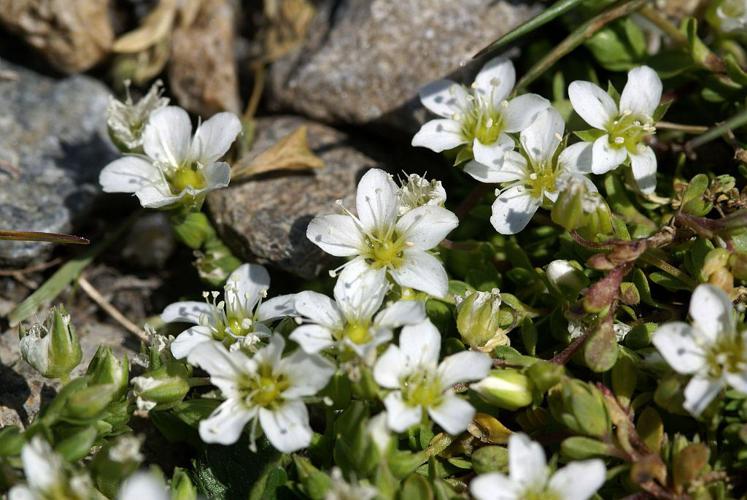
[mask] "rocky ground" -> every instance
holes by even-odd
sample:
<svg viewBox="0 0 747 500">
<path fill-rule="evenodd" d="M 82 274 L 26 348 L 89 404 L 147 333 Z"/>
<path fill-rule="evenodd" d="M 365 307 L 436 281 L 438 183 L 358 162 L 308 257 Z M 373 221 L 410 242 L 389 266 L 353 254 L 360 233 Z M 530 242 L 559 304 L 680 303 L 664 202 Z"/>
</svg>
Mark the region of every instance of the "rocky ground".
<svg viewBox="0 0 747 500">
<path fill-rule="evenodd" d="M 395 172 L 438 171 L 439 157 L 409 147 L 409 139 L 426 116 L 417 99 L 418 87 L 441 77 L 461 78 L 475 69 L 470 57 L 487 43 L 531 16 L 539 7 L 529 2 L 496 0 L 327 0 L 310 4 L 301 0 L 278 2 L 298 19 L 314 11 L 302 40 L 291 51 L 285 47 L 269 66 L 251 155 L 257 155 L 301 124 L 307 125 L 310 149 L 325 162 L 325 168 L 311 172 L 276 172 L 238 183 L 209 197 L 208 210 L 224 240 L 241 259 L 263 263 L 279 271 L 279 289 L 296 276 L 309 280 L 327 265 L 318 249 L 305 240 L 305 225 L 315 214 L 332 211 L 336 200 L 350 201 L 358 178 L 365 169 L 376 166 Z M 196 1 L 190 13 L 160 19 L 172 23 L 169 37 L 154 40 L 135 56 L 121 50 L 120 35 L 153 11 L 154 2 L 120 0 L 104 10 L 99 0 L 30 0 L 23 2 L 0 0 L 0 36 L 5 43 L 0 51 L 0 221 L 0 229 L 70 232 L 90 238 L 95 243 L 137 207 L 131 198 L 101 194 L 96 182 L 99 170 L 117 155 L 106 134 L 105 110 L 111 94 L 121 95 L 121 73 L 144 83 L 161 75 L 167 82 L 167 95 L 176 103 L 204 117 L 220 110 L 240 112 L 254 83 L 249 61 L 257 55 L 257 39 L 244 25 L 266 34 L 268 26 L 239 11 L 238 3 L 227 0 Z M 134 323 L 140 325 L 174 299 L 198 292 L 202 287 L 190 266 L 191 252 L 176 245 L 161 214 L 150 214 L 84 272 L 85 278 Z M 0 315 L 5 315 L 78 250 L 36 243 L 0 242 Z M 19 359 L 17 332 L 3 319 L 0 338 L 0 425 L 27 422 L 54 390 Z M 99 345 L 109 345 L 119 352 L 134 356 L 139 342 L 76 286 L 58 297 L 71 311 L 80 332 L 87 360 Z M 158 60 L 165 49 L 168 61 Z"/>
</svg>

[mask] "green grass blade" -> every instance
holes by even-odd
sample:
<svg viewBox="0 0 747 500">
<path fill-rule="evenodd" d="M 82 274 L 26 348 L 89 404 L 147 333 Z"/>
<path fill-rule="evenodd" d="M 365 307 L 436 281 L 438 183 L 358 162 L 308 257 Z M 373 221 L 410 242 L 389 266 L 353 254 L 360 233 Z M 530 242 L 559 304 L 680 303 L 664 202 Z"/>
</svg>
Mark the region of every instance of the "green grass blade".
<svg viewBox="0 0 747 500">
<path fill-rule="evenodd" d="M 533 18 L 507 33 L 479 51 L 473 58 L 478 58 L 490 52 L 496 51 L 503 48 L 509 44 L 539 28 L 560 16 L 571 10 L 585 0 L 559 0 L 551 6 Z"/>
<path fill-rule="evenodd" d="M 59 268 L 53 275 L 27 298 L 13 309 L 8 316 L 11 327 L 15 327 L 22 321 L 27 319 L 37 312 L 39 308 L 55 299 L 70 283 L 74 281 L 89 264 L 123 234 L 141 214 L 143 211 L 137 211 L 129 217 L 119 226 L 106 236 L 102 241 L 91 246 L 88 250 L 72 259 Z"/>
</svg>

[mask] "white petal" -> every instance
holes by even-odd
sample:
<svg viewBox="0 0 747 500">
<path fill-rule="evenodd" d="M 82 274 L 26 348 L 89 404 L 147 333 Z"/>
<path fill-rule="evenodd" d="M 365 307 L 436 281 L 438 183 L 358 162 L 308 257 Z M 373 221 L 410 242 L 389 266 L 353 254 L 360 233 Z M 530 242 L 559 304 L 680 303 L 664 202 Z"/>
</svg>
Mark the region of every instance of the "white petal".
<svg viewBox="0 0 747 500">
<path fill-rule="evenodd" d="M 646 146 L 638 153 L 634 155 L 630 154 L 631 163 L 633 175 L 639 188 L 642 193 L 649 194 L 654 192 L 656 187 L 656 182 L 657 160 L 654 152 L 651 147 Z"/>
<path fill-rule="evenodd" d="M 307 409 L 302 401 L 289 401 L 278 408 L 271 410 L 262 407 L 259 411 L 259 419 L 264 432 L 271 444 L 278 450 L 284 453 L 290 453 L 306 447 L 310 444 L 312 435 Z"/>
<path fill-rule="evenodd" d="M 238 351 L 229 352 L 222 343 L 215 341 L 201 343 L 193 348 L 188 357 L 189 363 L 198 366 L 207 372 L 213 378 L 220 378 L 233 380 L 240 376 L 243 372 L 242 367 L 248 359 L 242 352 Z"/>
<path fill-rule="evenodd" d="M 257 312 L 257 318 L 261 321 L 266 321 L 286 316 L 291 316 L 296 315 L 297 312 L 295 308 L 295 294 L 287 294 L 278 296 L 262 302 Z"/>
<path fill-rule="evenodd" d="M 389 287 L 386 277 L 386 269 L 371 269 L 361 261 L 347 266 L 339 276 L 334 289 L 335 300 L 344 317 L 350 322 L 368 323 L 381 306 Z"/>
<path fill-rule="evenodd" d="M 476 412 L 474 408 L 466 401 L 452 394 L 447 394 L 442 397 L 441 403 L 437 406 L 428 408 L 428 412 L 432 419 L 448 433 L 452 435 L 456 435 L 466 430 L 473 418 Z"/>
<path fill-rule="evenodd" d="M 412 146 L 420 147 L 424 147 L 435 152 L 440 152 L 454 148 L 468 142 L 462 134 L 460 122 L 449 119 L 437 119 L 426 122 L 415 135 L 411 142 Z"/>
<path fill-rule="evenodd" d="M 461 85 L 449 80 L 437 80 L 426 85 L 420 89 L 419 94 L 422 105 L 435 114 L 445 118 L 452 118 L 454 114 L 458 113 L 467 106 L 469 98 L 469 94 L 465 88 Z"/>
<path fill-rule="evenodd" d="M 734 373 L 726 372 L 724 375 L 728 385 L 740 392 L 747 394 L 747 372 Z"/>
<path fill-rule="evenodd" d="M 344 320 L 336 304 L 333 300 L 326 296 L 317 292 L 309 291 L 304 291 L 296 294 L 294 303 L 296 311 L 302 316 L 331 330 L 339 329 L 344 326 Z"/>
<path fill-rule="evenodd" d="M 530 195 L 529 191 L 523 186 L 519 185 L 507 189 L 501 192 L 495 201 L 492 206 L 492 215 L 490 219 L 491 223 L 498 233 L 505 235 L 515 234 L 524 229 L 531 219 L 539 206 L 539 201 Z"/>
<path fill-rule="evenodd" d="M 190 158 L 205 165 L 218 161 L 228 150 L 242 129 L 240 120 L 235 114 L 228 112 L 222 112 L 214 115 L 198 127 L 192 140 L 190 151 Z"/>
<path fill-rule="evenodd" d="M 289 338 L 296 342 L 306 353 L 313 354 L 317 353 L 334 345 L 335 343 L 331 332 L 328 328 L 318 325 L 308 324 L 297 327 L 290 335 Z"/>
<path fill-rule="evenodd" d="M 516 77 L 514 65 L 510 60 L 503 57 L 497 57 L 488 61 L 482 68 L 476 76 L 474 83 L 476 90 L 486 96 L 492 98 L 493 105 L 498 105 L 507 98 L 514 86 Z"/>
<path fill-rule="evenodd" d="M 504 133 L 501 133 L 496 141 L 491 144 L 485 145 L 475 138 L 473 142 L 473 156 L 476 162 L 481 163 L 489 167 L 496 169 L 500 169 L 504 163 L 504 158 L 508 153 L 514 149 L 515 145 L 514 140 Z"/>
<path fill-rule="evenodd" d="M 168 490 L 162 479 L 148 472 L 136 472 L 129 477 L 123 483 L 117 497 L 118 500 L 169 500 Z"/>
<path fill-rule="evenodd" d="M 8 500 L 38 500 L 38 498 L 34 492 L 28 487 L 24 485 L 14 485 L 8 493 Z"/>
<path fill-rule="evenodd" d="M 564 124 L 563 119 L 559 113 L 553 108 L 549 107 L 540 112 L 535 120 L 527 127 L 521 131 L 520 138 L 525 151 L 536 165 L 548 162 L 552 159 L 558 146 L 561 142 L 564 130 Z"/>
<path fill-rule="evenodd" d="M 151 114 L 143 134 L 143 147 L 146 154 L 151 158 L 169 165 L 180 165 L 187 159 L 190 145 L 192 128 L 190 119 L 186 111 L 174 106 L 169 106 L 157 110 Z"/>
<path fill-rule="evenodd" d="M 228 278 L 225 289 L 225 297 L 228 308 L 232 303 L 236 303 L 240 305 L 241 311 L 235 311 L 240 312 L 246 315 L 250 315 L 260 298 L 265 295 L 270 286 L 270 277 L 268 272 L 265 267 L 255 264 L 243 264 L 231 273 Z"/>
<path fill-rule="evenodd" d="M 537 443 L 531 440 L 526 434 L 521 433 L 511 434 L 509 441 L 509 470 L 511 479 L 524 487 L 535 487 L 546 483 L 548 476 L 548 472 L 545 455 L 541 446 Z"/>
<path fill-rule="evenodd" d="M 560 154 L 558 158 L 558 165 L 565 170 L 569 172 L 576 172 L 586 174 L 592 173 L 593 143 L 589 142 L 579 142 L 565 148 Z"/>
<path fill-rule="evenodd" d="M 471 351 L 462 351 L 446 357 L 440 364 L 438 368 L 439 375 L 439 379 L 445 388 L 450 387 L 457 383 L 483 379 L 487 376 L 492 365 L 491 359 L 487 354 Z"/>
<path fill-rule="evenodd" d="M 356 255 L 359 253 L 362 246 L 362 235 L 355 222 L 350 216 L 338 214 L 315 216 L 307 226 L 306 236 L 313 243 L 329 254 L 340 257 L 344 257 Z"/>
<path fill-rule="evenodd" d="M 398 211 L 398 188 L 388 173 L 380 169 L 369 169 L 361 179 L 357 188 L 356 202 L 357 214 L 364 228 L 369 231 L 387 228 L 394 224 Z"/>
<path fill-rule="evenodd" d="M 197 346 L 209 341 L 213 340 L 210 329 L 208 327 L 200 326 L 195 326 L 186 330 L 177 336 L 170 346 L 172 355 L 177 359 L 182 359 L 187 357 L 195 348 Z"/>
<path fill-rule="evenodd" d="M 425 303 L 421 301 L 409 300 L 400 300 L 382 310 L 374 319 L 374 324 L 387 328 L 397 328 L 404 325 L 420 323 L 426 319 Z"/>
<path fill-rule="evenodd" d="M 186 190 L 179 195 L 173 195 L 165 181 L 145 186 L 137 191 L 135 194 L 143 208 L 152 208 L 156 209 L 170 206 L 175 204 L 187 194 Z"/>
<path fill-rule="evenodd" d="M 706 377 L 694 376 L 690 381 L 686 387 L 684 393 L 685 397 L 684 408 L 695 417 L 699 416 L 717 396 L 723 387 L 723 381 L 716 379 L 710 379 Z"/>
<path fill-rule="evenodd" d="M 642 66 L 631 69 L 628 73 L 628 80 L 622 92 L 620 100 L 620 111 L 623 112 L 629 111 L 636 115 L 642 115 L 648 118 L 652 118 L 660 102 L 662 93 L 662 83 L 656 72 L 652 69 L 646 66 Z"/>
<path fill-rule="evenodd" d="M 208 418 L 201 421 L 199 427 L 200 438 L 207 443 L 216 443 L 226 445 L 235 443 L 240 437 L 247 422 L 255 416 L 256 411 L 251 411 L 245 408 L 235 400 L 230 399 L 223 402 Z"/>
<path fill-rule="evenodd" d="M 498 162 L 491 164 L 480 163 L 477 161 L 470 161 L 464 166 L 464 171 L 480 182 L 489 183 L 496 183 L 511 182 L 526 178 L 529 174 L 526 160 L 522 155 L 515 151 L 507 151 Z"/>
<path fill-rule="evenodd" d="M 593 127 L 599 129 L 604 130 L 609 122 L 618 114 L 617 106 L 611 96 L 610 96 L 598 86 L 590 82 L 584 81 L 574 81 L 569 85 L 568 94 L 572 105 L 577 114 L 587 123 Z"/>
<path fill-rule="evenodd" d="M 230 180 L 231 168 L 226 162 L 214 162 L 206 165 L 203 169 L 203 174 L 205 177 L 206 183 L 206 187 L 198 191 L 203 192 L 207 192 L 229 186 Z"/>
<path fill-rule="evenodd" d="M 430 205 L 424 205 L 411 210 L 404 214 L 398 221 L 396 225 L 397 231 L 405 236 L 408 244 L 412 244 L 412 248 L 423 250 L 428 250 L 435 247 L 454 229 L 458 226 L 459 221 L 454 213 L 442 207 Z"/>
<path fill-rule="evenodd" d="M 409 368 L 426 367 L 431 367 L 435 368 L 438 362 L 441 344 L 441 337 L 439 332 L 429 319 L 416 325 L 410 325 L 403 327 L 400 335 L 399 346 L 404 362 L 405 366 Z"/>
<path fill-rule="evenodd" d="M 624 147 L 614 148 L 609 144 L 609 135 L 604 135 L 595 140 L 592 149 L 592 172 L 595 174 L 603 174 L 616 168 L 625 161 L 627 155 L 627 151 Z"/>
<path fill-rule="evenodd" d="M 521 500 L 522 496 L 521 488 L 509 478 L 503 474 L 496 472 L 489 473 L 480 475 L 471 481 L 470 486 L 470 490 L 473 496 L 478 500 Z"/>
<path fill-rule="evenodd" d="M 669 322 L 660 326 L 653 334 L 652 342 L 671 367 L 679 373 L 686 374 L 695 373 L 703 367 L 705 362 L 703 349 L 697 343 L 693 329 L 690 325 L 682 322 Z"/>
<path fill-rule="evenodd" d="M 706 334 L 707 338 L 702 340 L 713 343 L 721 333 L 730 334 L 736 330 L 734 310 L 731 300 L 722 289 L 713 285 L 702 284 L 695 289 L 691 298 L 689 312 L 695 327 L 699 333 Z"/>
<path fill-rule="evenodd" d="M 167 306 L 161 315 L 161 319 L 165 322 L 184 322 L 188 323 L 199 324 L 201 316 L 211 316 L 213 312 L 213 306 L 205 302 L 189 301 L 179 302 Z"/>
<path fill-rule="evenodd" d="M 23 446 L 21 453 L 22 462 L 27 481 L 30 486 L 35 489 L 45 491 L 55 486 L 59 481 L 64 480 L 62 476 L 62 463 L 59 456 L 55 453 L 49 444 L 42 437 L 37 435 L 30 442 Z"/>
<path fill-rule="evenodd" d="M 378 385 L 387 388 L 392 389 L 400 387 L 400 377 L 404 374 L 405 360 L 399 347 L 391 344 L 384 353 L 378 359 L 374 367 L 373 373 L 374 379 Z"/>
<path fill-rule="evenodd" d="M 422 291 L 430 295 L 438 298 L 442 298 L 446 296 L 448 292 L 448 277 L 442 263 L 436 257 L 421 250 L 413 249 L 408 249 L 403 252 L 403 263 L 398 267 L 390 270 L 392 278 L 400 285 Z"/>
<path fill-rule="evenodd" d="M 509 102 L 503 113 L 503 117 L 505 122 L 505 128 L 506 132 L 513 133 L 523 130 L 527 127 L 538 117 L 539 113 L 551 106 L 550 102 L 546 99 L 536 94 L 524 94 L 513 99 Z"/>
<path fill-rule="evenodd" d="M 395 391 L 386 396 L 384 400 L 384 404 L 386 408 L 387 416 L 387 421 L 389 428 L 396 432 L 403 432 L 410 427 L 419 423 L 422 417 L 422 408 L 419 406 L 409 406 L 403 400 L 400 391 Z"/>
<path fill-rule="evenodd" d="M 579 461 L 570 463 L 564 467 L 557 470 L 550 480 L 548 486 L 551 491 L 557 494 L 559 498 L 571 500 L 586 500 L 592 497 L 596 492 L 604 483 L 606 479 L 606 469 L 603 461 L 598 459 Z"/>
<path fill-rule="evenodd" d="M 126 156 L 110 163 L 102 169 L 99 177 L 99 181 L 104 192 L 111 193 L 121 192 L 122 193 L 135 193 L 144 186 L 152 184 L 160 180 L 160 175 L 158 169 L 150 162 L 136 156 Z"/>
<path fill-rule="evenodd" d="M 326 359 L 318 355 L 306 353 L 298 350 L 291 355 L 280 362 L 279 370 L 285 373 L 291 386 L 282 393 L 283 397 L 287 399 L 293 399 L 315 395 L 326 386 L 335 371 L 334 365 Z"/>
<path fill-rule="evenodd" d="M 270 339 L 267 345 L 255 353 L 252 359 L 258 365 L 268 365 L 274 368 L 279 365 L 285 346 L 285 340 L 283 336 L 278 333 L 274 333 Z"/>
</svg>

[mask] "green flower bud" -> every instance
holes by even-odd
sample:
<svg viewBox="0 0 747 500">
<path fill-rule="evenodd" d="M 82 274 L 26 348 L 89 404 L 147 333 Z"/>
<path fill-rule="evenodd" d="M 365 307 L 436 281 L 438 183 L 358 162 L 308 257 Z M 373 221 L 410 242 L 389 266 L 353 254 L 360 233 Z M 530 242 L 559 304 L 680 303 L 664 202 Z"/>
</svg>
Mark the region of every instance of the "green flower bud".
<svg viewBox="0 0 747 500">
<path fill-rule="evenodd" d="M 533 400 L 533 384 L 530 378 L 516 370 L 508 369 L 502 370 L 494 370 L 485 378 L 479 382 L 470 385 L 470 388 L 476 392 L 488 403 L 497 407 L 513 411 L 531 404 Z"/>
<path fill-rule="evenodd" d="M 486 446 L 476 450 L 472 455 L 471 459 L 474 471 L 478 474 L 482 474 L 490 472 L 506 472 L 508 468 L 508 452 L 507 448 L 500 446 Z"/>
<path fill-rule="evenodd" d="M 561 381 L 565 370 L 563 366 L 549 361 L 539 360 L 528 368 L 525 372 L 531 381 L 534 387 L 538 393 L 543 394 Z"/>
<path fill-rule="evenodd" d="M 462 300 L 457 304 L 457 328 L 464 342 L 470 346 L 481 350 L 488 351 L 499 345 L 509 345 L 509 340 L 504 329 L 500 325 L 500 308 L 502 301 L 499 289 L 494 289 L 490 292 L 474 291 L 467 292 Z"/>
<path fill-rule="evenodd" d="M 163 367 L 132 379 L 133 393 L 137 399 L 137 405 L 140 410 L 149 411 L 155 408 L 161 410 L 170 408 L 181 402 L 189 391 L 190 387 L 185 370 L 174 369 L 174 365 Z"/>
<path fill-rule="evenodd" d="M 171 500 L 197 500 L 197 490 L 189 476 L 184 469 L 177 467 L 174 471 L 171 482 Z"/>
<path fill-rule="evenodd" d="M 126 354 L 121 361 L 114 355 L 110 347 L 106 346 L 100 346 L 89 364 L 87 370 L 87 374 L 90 378 L 90 385 L 112 385 L 115 389 L 113 400 L 121 398 L 125 393 L 128 387 L 129 367 L 129 362 Z"/>
<path fill-rule="evenodd" d="M 119 392 L 119 388 L 113 384 L 99 384 L 95 385 L 90 385 L 77 391 L 70 395 L 65 403 L 65 417 L 80 421 L 86 421 L 100 417 L 110 403 L 117 399 Z"/>
<path fill-rule="evenodd" d="M 21 328 L 20 350 L 23 359 L 45 377 L 66 379 L 74 368 L 79 364 L 82 357 L 82 351 L 69 316 L 61 305 L 52 309 L 43 323 L 36 323 L 27 329 Z"/>
<path fill-rule="evenodd" d="M 201 248 L 207 240 L 212 239 L 216 237 L 215 231 L 206 215 L 201 212 L 190 212 L 185 215 L 178 213 L 171 218 L 172 227 L 177 238 L 180 241 L 190 248 L 196 250 Z"/>
<path fill-rule="evenodd" d="M 328 475 L 318 469 L 311 463 L 309 459 L 296 454 L 292 456 L 299 479 L 306 495 L 313 500 L 321 500 L 326 498 L 327 493 L 331 487 L 332 481 Z"/>
<path fill-rule="evenodd" d="M 570 181 L 560 193 L 551 210 L 551 217 L 554 222 L 570 231 L 575 230 L 588 239 L 594 239 L 597 234 L 611 234 L 613 229 L 611 212 L 608 205 L 598 193 L 589 191 L 588 186 L 582 181 L 574 179 Z"/>
<path fill-rule="evenodd" d="M 549 407 L 554 418 L 575 433 L 592 437 L 605 437 L 610 433 L 611 429 L 610 419 L 606 409 L 604 399 L 600 391 L 595 387 L 576 379 L 566 379 L 551 390 L 548 396 Z"/>
<path fill-rule="evenodd" d="M 569 300 L 575 300 L 581 290 L 589 285 L 589 280 L 583 273 L 577 263 L 564 260 L 554 260 L 546 267 L 546 276 L 551 286 Z"/>
</svg>

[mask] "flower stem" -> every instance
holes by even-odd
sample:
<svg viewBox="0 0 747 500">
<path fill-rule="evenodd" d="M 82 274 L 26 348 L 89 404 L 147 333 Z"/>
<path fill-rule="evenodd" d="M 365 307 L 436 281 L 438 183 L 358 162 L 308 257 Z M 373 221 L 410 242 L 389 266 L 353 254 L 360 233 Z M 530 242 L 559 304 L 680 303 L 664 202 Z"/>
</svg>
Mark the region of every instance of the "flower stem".
<svg viewBox="0 0 747 500">
<path fill-rule="evenodd" d="M 668 36 L 676 46 L 684 46 L 688 44 L 688 41 L 686 36 L 664 16 L 662 15 L 655 9 L 649 5 L 645 5 L 640 9 L 640 14 L 645 17 Z"/>
<path fill-rule="evenodd" d="M 724 135 L 746 124 L 747 124 L 747 107 L 726 121 L 711 129 L 701 135 L 690 140 L 684 146 L 685 150 L 690 153 L 695 149 Z"/>
</svg>

